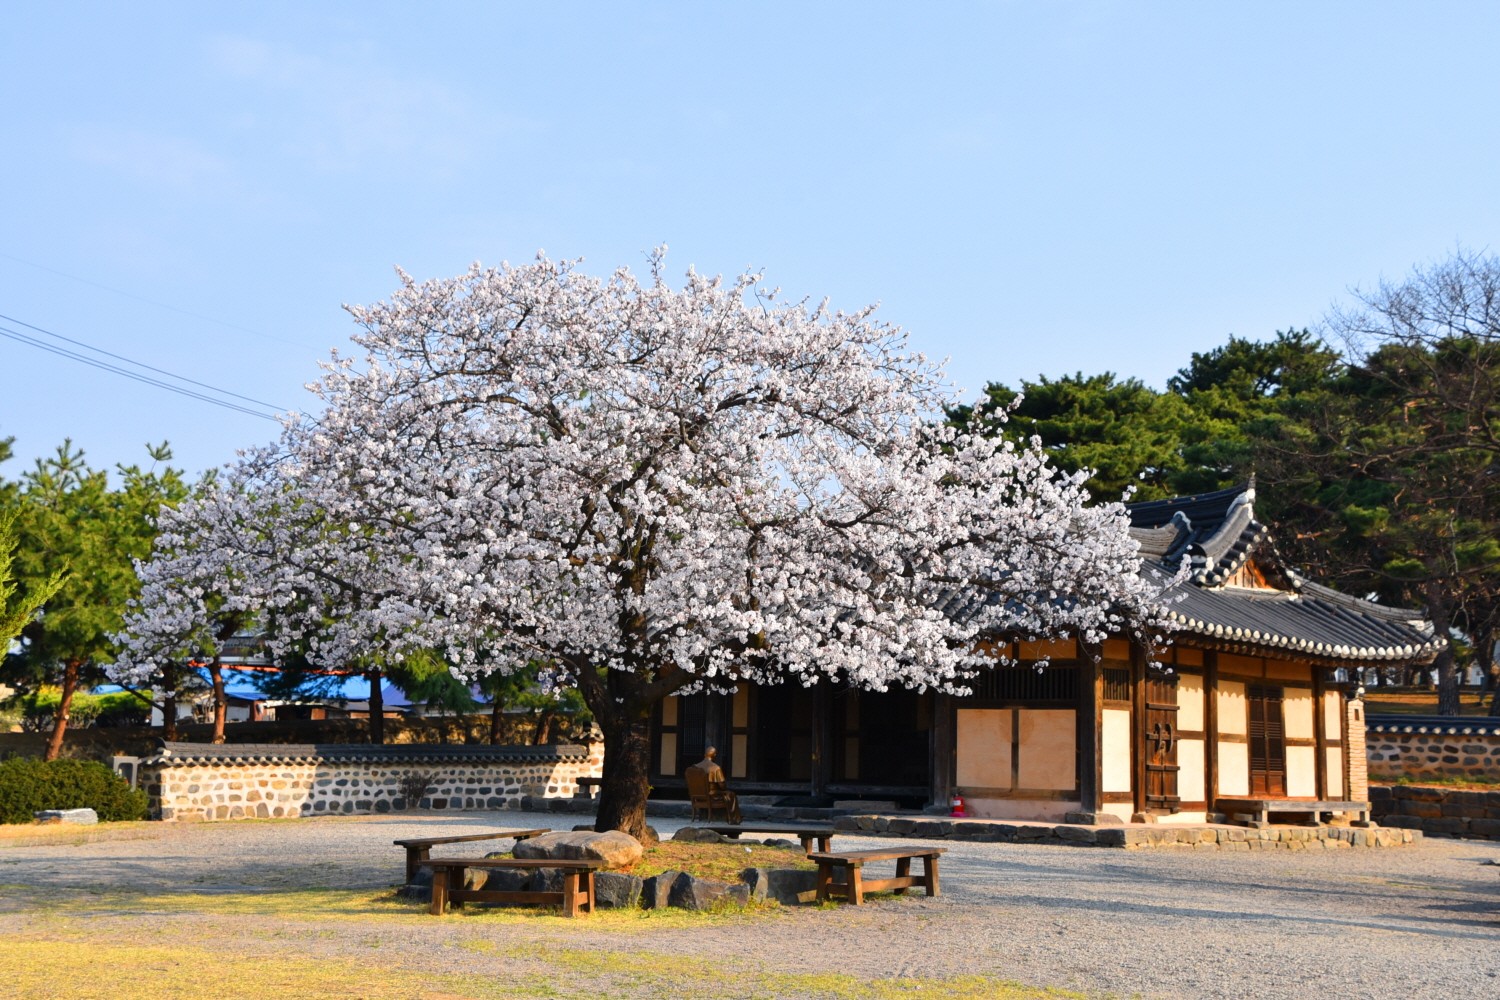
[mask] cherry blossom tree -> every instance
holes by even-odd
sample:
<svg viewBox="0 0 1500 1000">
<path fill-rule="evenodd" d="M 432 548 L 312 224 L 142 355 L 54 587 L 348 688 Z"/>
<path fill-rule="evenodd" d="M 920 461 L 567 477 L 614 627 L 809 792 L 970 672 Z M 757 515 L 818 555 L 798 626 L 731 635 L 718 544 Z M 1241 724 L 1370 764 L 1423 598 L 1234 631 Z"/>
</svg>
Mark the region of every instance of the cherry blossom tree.
<svg viewBox="0 0 1500 1000">
<path fill-rule="evenodd" d="M 541 660 L 581 693 L 604 735 L 606 753 L 596 827 L 641 833 L 648 790 L 648 724 L 653 706 L 669 694 L 746 682 L 838 678 L 874 691 L 894 684 L 955 690 L 984 659 L 976 641 L 988 634 L 1101 636 L 1148 623 L 1157 587 L 1142 579 L 1120 504 L 1086 505 L 1085 474 L 1060 474 L 1040 450 L 931 423 L 954 398 L 940 366 L 907 349 L 905 334 L 862 312 L 782 301 L 753 274 L 726 281 L 689 272 L 680 288 L 667 283 L 658 250 L 644 282 L 622 268 L 603 280 L 547 258 L 421 283 L 406 277 L 389 301 L 354 309 L 361 357 L 334 356 L 314 390 L 327 407 L 319 417 L 290 420 L 278 445 L 249 455 L 230 476 L 239 517 L 267 550 L 236 574 L 248 604 L 275 609 L 282 641 L 300 641 L 327 663 L 363 654 L 371 643 L 436 647 L 460 673 L 513 672 Z"/>
</svg>

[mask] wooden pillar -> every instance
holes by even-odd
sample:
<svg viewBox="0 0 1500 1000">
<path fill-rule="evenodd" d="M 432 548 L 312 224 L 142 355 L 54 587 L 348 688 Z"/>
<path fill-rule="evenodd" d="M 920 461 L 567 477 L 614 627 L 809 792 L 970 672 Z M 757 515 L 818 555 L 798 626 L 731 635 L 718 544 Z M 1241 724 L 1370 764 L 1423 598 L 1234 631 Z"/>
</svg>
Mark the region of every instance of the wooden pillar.
<svg viewBox="0 0 1500 1000">
<path fill-rule="evenodd" d="M 1099 661 L 1099 651 L 1096 647 L 1086 646 L 1080 642 L 1077 672 L 1076 732 L 1077 736 L 1077 785 L 1080 797 L 1080 810 L 1087 812 L 1099 812 L 1102 808 L 1102 673 Z"/>
<path fill-rule="evenodd" d="M 831 696 L 831 682 L 825 679 L 813 687 L 812 735 L 812 751 L 810 793 L 815 797 L 823 797 L 830 781 L 832 761 L 831 744 L 832 720 L 830 714 L 834 709 L 835 700 Z"/>
<path fill-rule="evenodd" d="M 930 805 L 947 805 L 956 781 L 956 714 L 958 698 L 938 692 L 934 694 L 933 715 L 930 748 L 931 772 Z"/>
<path fill-rule="evenodd" d="M 1147 715 L 1145 674 L 1147 661 L 1145 649 L 1137 642 L 1132 641 L 1130 645 L 1130 666 L 1132 713 L 1131 738 L 1131 769 L 1135 813 L 1146 812 L 1146 752 L 1144 736 Z"/>
<path fill-rule="evenodd" d="M 1217 748 L 1218 744 L 1218 723 L 1217 714 L 1219 679 L 1217 653 L 1212 650 L 1204 650 L 1205 704 L 1204 781 L 1207 811 L 1214 812 L 1218 794 Z"/>
<path fill-rule="evenodd" d="M 1316 797 L 1320 800 L 1328 800 L 1327 746 L 1324 695 L 1326 688 L 1325 670 L 1313 665 L 1312 672 L 1314 709 Z"/>
</svg>

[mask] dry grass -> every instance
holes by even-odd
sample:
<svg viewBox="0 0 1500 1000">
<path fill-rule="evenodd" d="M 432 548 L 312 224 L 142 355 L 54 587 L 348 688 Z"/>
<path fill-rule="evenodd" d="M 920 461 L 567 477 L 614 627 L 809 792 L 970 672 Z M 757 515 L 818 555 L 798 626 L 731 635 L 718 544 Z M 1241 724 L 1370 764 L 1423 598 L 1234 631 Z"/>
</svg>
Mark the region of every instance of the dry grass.
<svg viewBox="0 0 1500 1000">
<path fill-rule="evenodd" d="M 1367 713 L 1377 715 L 1400 714 L 1423 715 L 1437 715 L 1437 696 L 1435 690 L 1389 690 L 1375 689 L 1367 691 L 1365 699 Z M 1465 715 L 1483 716 L 1488 714 L 1488 704 L 1480 704 L 1480 694 L 1476 691 L 1465 690 L 1460 692 L 1460 714 Z"/>
<path fill-rule="evenodd" d="M 69 846 L 97 842 L 159 839 L 164 833 L 163 824 L 151 821 L 128 821 L 85 826 L 70 824 L 0 824 L 0 850 L 9 847 L 56 846 Z"/>
<path fill-rule="evenodd" d="M 672 870 L 688 872 L 698 877 L 727 882 L 738 882 L 741 871 L 749 867 L 815 869 L 816 865 L 809 861 L 800 848 L 770 847 L 755 843 L 731 843 L 715 844 L 675 841 L 663 841 L 647 850 L 638 863 L 621 870 L 644 878 Z"/>
<path fill-rule="evenodd" d="M 828 1000 L 899 1000 L 920 995 L 970 1000 L 1034 1000 L 1082 995 L 1024 986 L 992 976 L 869 978 L 838 971 L 796 972 L 775 968 L 775 956 L 721 956 L 713 962 L 685 961 L 676 952 L 663 950 L 654 932 L 737 918 L 675 911 L 656 919 L 637 913 L 602 911 L 583 923 L 523 910 L 480 910 L 439 919 L 428 916 L 423 905 L 396 900 L 390 894 L 331 890 L 260 893 L 132 893 L 5 887 L 0 915 L 0 996 L 93 1000 L 281 1000 L 352 997 L 367 1000 L 487 1000 L 541 998 L 653 997 L 668 1000 L 792 997 Z M 590 946 L 576 944 L 575 932 L 587 929 L 595 938 Z"/>
</svg>

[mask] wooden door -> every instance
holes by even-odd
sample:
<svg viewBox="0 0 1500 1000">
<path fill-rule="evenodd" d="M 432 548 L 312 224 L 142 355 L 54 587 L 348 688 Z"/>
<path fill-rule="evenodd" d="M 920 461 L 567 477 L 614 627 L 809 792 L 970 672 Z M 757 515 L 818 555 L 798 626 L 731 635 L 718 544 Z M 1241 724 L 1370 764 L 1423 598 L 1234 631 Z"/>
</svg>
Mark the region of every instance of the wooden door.
<svg viewBox="0 0 1500 1000">
<path fill-rule="evenodd" d="M 1283 690 L 1280 686 L 1253 685 L 1248 689 L 1249 720 L 1250 792 L 1251 796 L 1286 796 L 1285 735 L 1283 709 Z"/>
<path fill-rule="evenodd" d="M 1148 671 L 1145 681 L 1144 743 L 1145 755 L 1145 806 L 1147 810 L 1177 811 L 1180 801 L 1178 793 L 1177 722 L 1177 677 Z"/>
</svg>

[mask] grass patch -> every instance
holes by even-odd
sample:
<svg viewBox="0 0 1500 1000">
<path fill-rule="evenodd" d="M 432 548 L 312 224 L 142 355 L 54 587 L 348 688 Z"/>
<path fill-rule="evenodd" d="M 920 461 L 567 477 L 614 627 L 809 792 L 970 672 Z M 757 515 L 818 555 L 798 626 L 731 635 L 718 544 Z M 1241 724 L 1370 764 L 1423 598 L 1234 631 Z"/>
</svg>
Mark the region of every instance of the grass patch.
<svg viewBox="0 0 1500 1000">
<path fill-rule="evenodd" d="M 640 860 L 622 871 L 645 878 L 671 870 L 686 871 L 698 877 L 732 883 L 738 881 L 742 871 L 749 867 L 815 869 L 816 865 L 808 860 L 800 848 L 771 847 L 754 843 L 726 843 L 718 844 L 675 841 L 664 841 L 647 849 Z"/>
<path fill-rule="evenodd" d="M 44 1000 L 190 1000 L 211 995 L 217 1000 L 290 1000 L 294 998 L 357 997 L 363 1000 L 487 1000 L 539 998 L 594 1000 L 600 996 L 651 996 L 671 1000 L 710 996 L 724 999 L 793 996 L 818 1000 L 895 1000 L 917 996 L 939 996 L 956 1000 L 1037 1000 L 1041 998 L 1078 998 L 1083 994 L 1030 987 L 987 976 L 871 980 L 836 972 L 790 973 L 770 970 L 750 961 L 717 959 L 708 965 L 670 953 L 605 951 L 541 946 L 502 948 L 483 942 L 467 942 L 461 947 L 482 970 L 452 973 L 452 950 L 431 948 L 425 957 L 438 969 L 413 969 L 408 962 L 379 964 L 296 952 L 294 942 L 282 941 L 274 952 L 257 953 L 240 945 L 215 948 L 205 944 L 113 944 L 76 931 L 63 935 L 22 932 L 0 938 L 0 975 L 13 995 Z"/>
<path fill-rule="evenodd" d="M 1483 790 L 1491 790 L 1500 789 L 1500 783 L 1476 781 L 1459 777 L 1427 777 L 1416 779 L 1403 775 L 1391 780 L 1382 781 L 1372 777 L 1371 782 L 1375 784 L 1384 784 L 1421 787 L 1426 786 L 1448 788 Z"/>
<path fill-rule="evenodd" d="M 0 824 L 0 848 L 62 845 L 66 846 L 109 841 L 158 839 L 163 831 L 160 823 L 148 821 L 123 821 L 84 826 L 69 824 Z"/>
<path fill-rule="evenodd" d="M 1435 690 L 1417 689 L 1391 690 L 1390 689 L 1368 690 L 1364 698 L 1367 713 L 1377 715 L 1437 715 L 1437 695 Z M 1474 690 L 1460 690 L 1460 714 L 1467 716 L 1482 716 L 1488 714 L 1488 704 L 1481 704 L 1479 691 Z"/>
</svg>

